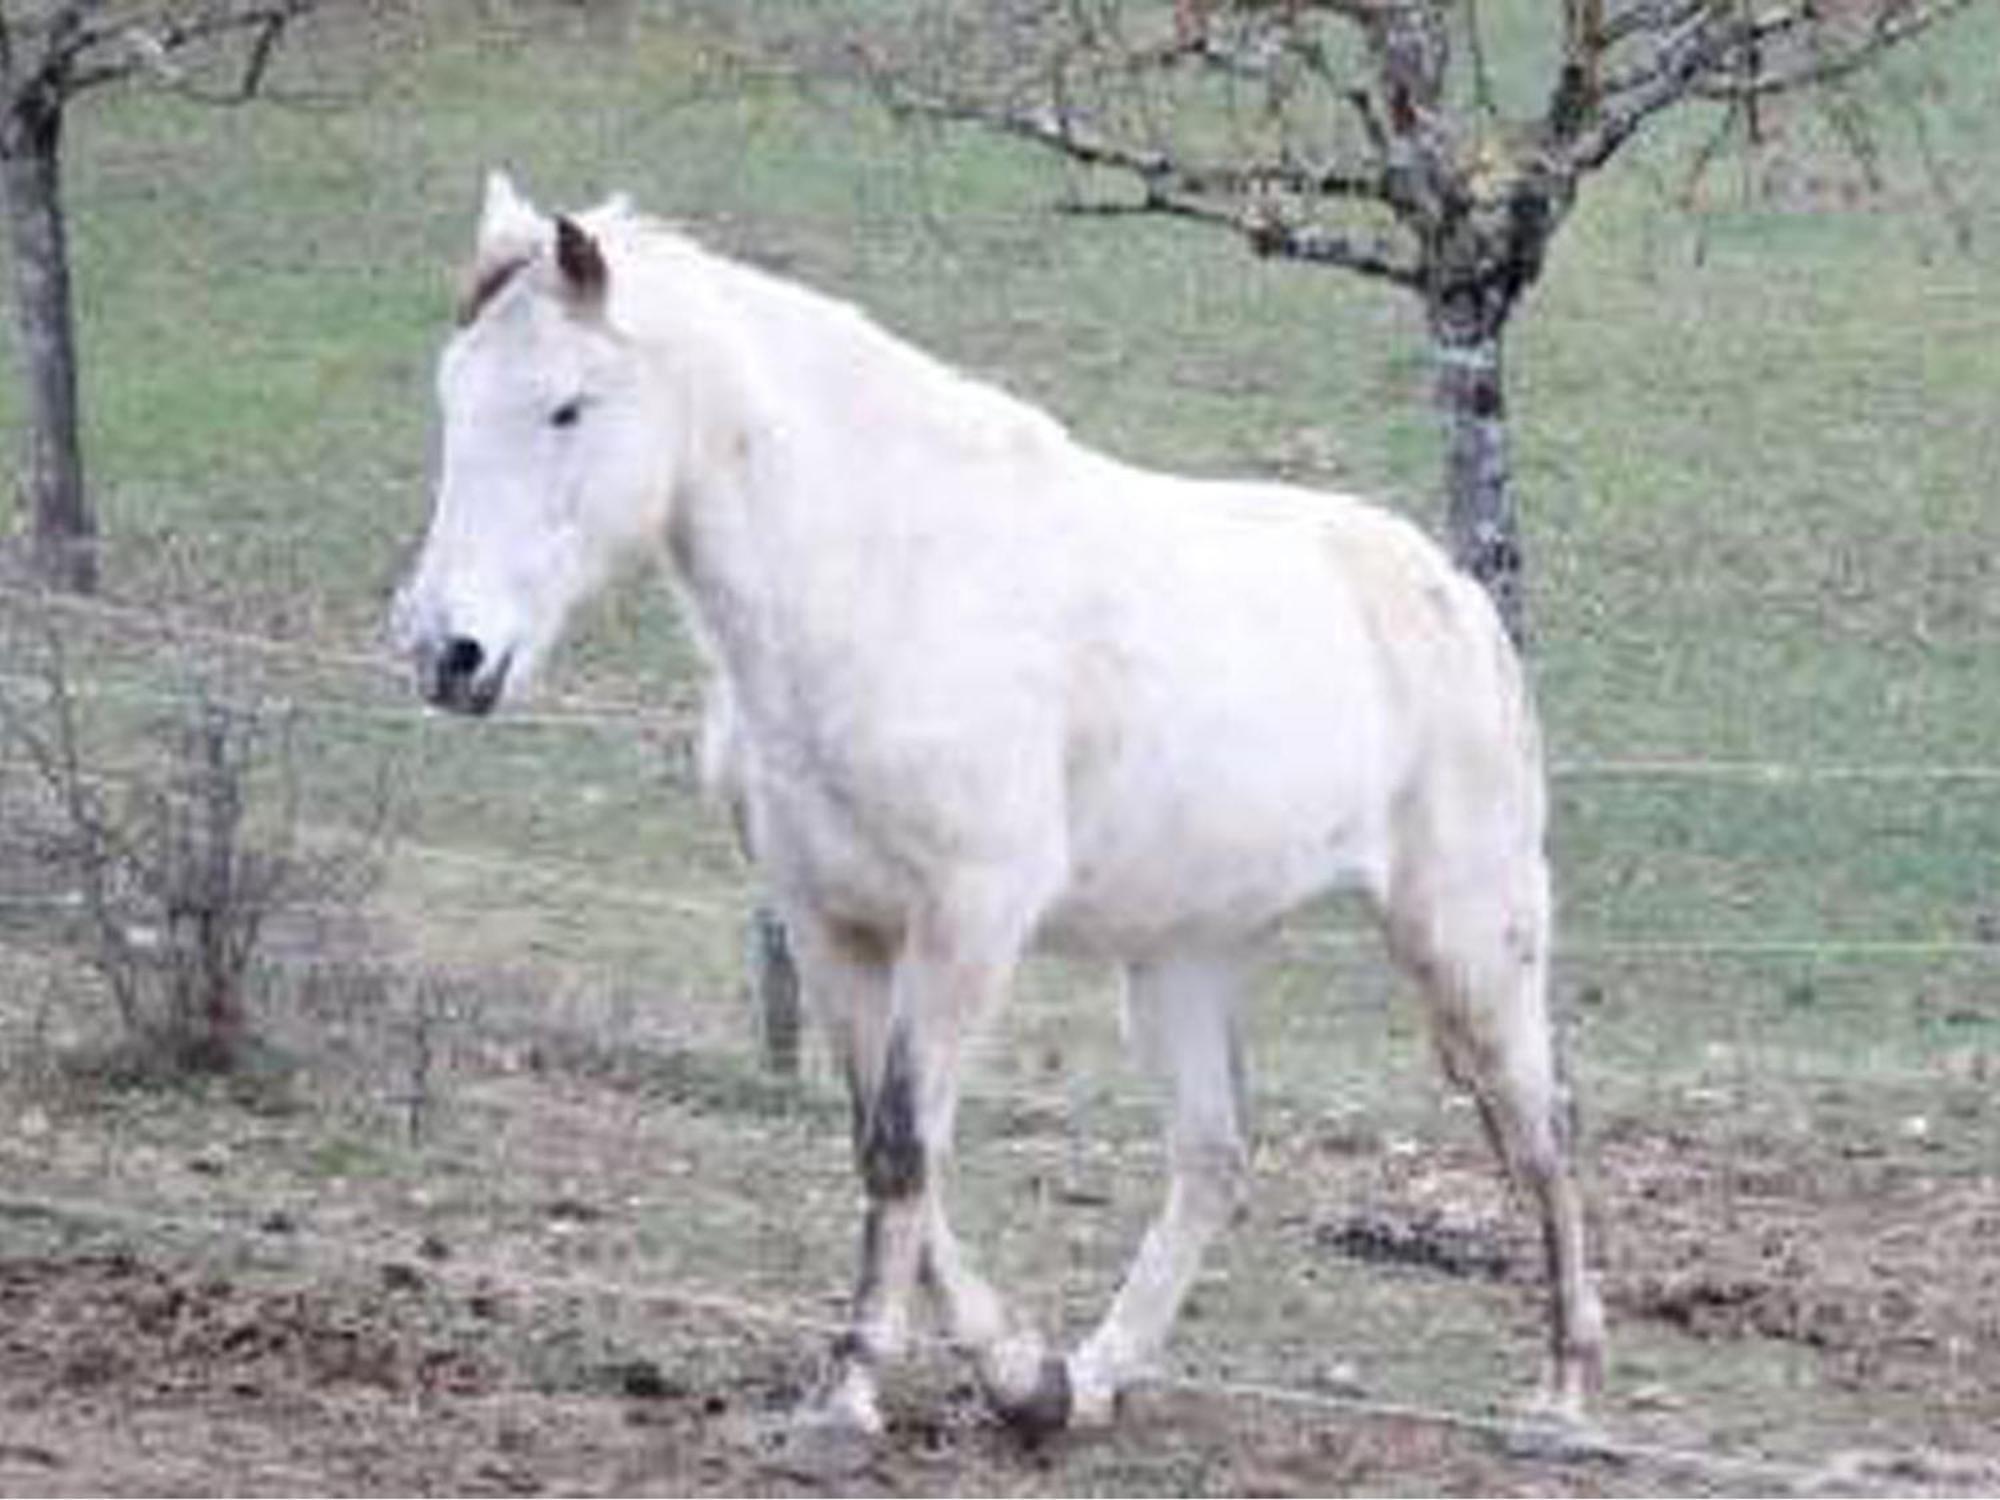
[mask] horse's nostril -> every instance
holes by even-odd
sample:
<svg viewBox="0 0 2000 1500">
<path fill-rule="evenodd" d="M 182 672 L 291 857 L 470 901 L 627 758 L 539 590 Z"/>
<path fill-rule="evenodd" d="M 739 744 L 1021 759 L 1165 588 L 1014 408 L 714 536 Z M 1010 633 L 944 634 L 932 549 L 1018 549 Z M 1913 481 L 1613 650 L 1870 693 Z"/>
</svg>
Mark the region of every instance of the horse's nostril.
<svg viewBox="0 0 2000 1500">
<path fill-rule="evenodd" d="M 447 679 L 469 679 L 477 673 L 483 660 L 484 653 L 477 641 L 467 637 L 454 637 L 447 644 L 439 660 L 440 674 Z"/>
<path fill-rule="evenodd" d="M 485 715 L 499 702 L 511 655 L 505 651 L 491 657 L 475 638 L 451 635 L 418 651 L 419 692 L 431 705 L 462 713 Z"/>
</svg>

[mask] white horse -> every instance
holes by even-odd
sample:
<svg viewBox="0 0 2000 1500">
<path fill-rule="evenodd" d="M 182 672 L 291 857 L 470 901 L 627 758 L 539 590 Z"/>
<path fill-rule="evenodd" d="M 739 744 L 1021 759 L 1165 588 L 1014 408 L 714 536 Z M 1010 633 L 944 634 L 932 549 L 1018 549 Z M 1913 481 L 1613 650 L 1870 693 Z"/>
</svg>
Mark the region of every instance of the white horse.
<svg viewBox="0 0 2000 1500">
<path fill-rule="evenodd" d="M 811 1004 L 846 1067 L 867 1206 L 851 1330 L 837 1342 L 825 1410 L 863 1429 L 878 1429 L 877 1368 L 904 1344 L 914 1289 L 925 1284 L 1001 1412 L 1031 1427 L 1099 1422 L 1158 1355 L 1206 1245 L 1241 1202 L 1245 1164 L 1236 1016 L 1253 945 L 1285 912 L 1337 885 L 1365 892 L 1399 961 L 1420 981 L 1445 1068 L 1477 1101 L 1494 1144 L 1540 1212 L 1550 1282 L 1551 1403 L 1577 1415 L 1601 1362 L 1602 1325 L 1567 1148 L 1545 1002 L 1550 922 L 1539 740 L 1517 660 L 1486 599 L 1414 526 L 1355 499 L 1270 485 L 1186 480 L 1131 467 L 1083 447 L 1050 417 L 899 342 L 849 306 L 706 252 L 618 201 L 574 218 L 544 218 L 498 174 L 489 181 L 469 290 L 440 367 L 444 462 L 434 517 L 398 619 L 432 703 L 482 714 L 517 694 L 577 603 L 625 552 L 663 546 L 713 670 L 708 754 L 794 938 Z M 1123 960 L 1134 1032 L 1171 1094 L 1171 1187 L 1106 1317 L 1067 1359 L 1050 1355 L 966 1260 L 939 1196 L 968 1036 L 1000 1005 L 1022 952 L 1037 941 Z"/>
</svg>

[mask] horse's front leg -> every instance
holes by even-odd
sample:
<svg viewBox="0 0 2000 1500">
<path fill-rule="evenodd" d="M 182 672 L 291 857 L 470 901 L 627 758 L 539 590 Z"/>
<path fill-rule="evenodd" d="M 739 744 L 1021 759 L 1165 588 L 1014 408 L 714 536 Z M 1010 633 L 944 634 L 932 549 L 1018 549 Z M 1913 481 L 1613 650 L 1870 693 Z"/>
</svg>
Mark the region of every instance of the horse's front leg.
<svg viewBox="0 0 2000 1500">
<path fill-rule="evenodd" d="M 902 1352 L 908 1333 L 911 1295 L 919 1270 L 938 1149 L 926 1139 L 924 1071 L 913 1061 L 913 1029 L 898 1025 L 891 1014 L 878 1043 L 850 1052 L 848 1066 L 854 1111 L 856 1158 L 866 1197 L 856 1289 L 848 1329 L 836 1341 L 828 1405 L 830 1416 L 867 1433 L 879 1432 L 883 1426 L 877 1394 L 879 1369 Z"/>
<path fill-rule="evenodd" d="M 1060 1363 L 1046 1357 L 1038 1340 L 1015 1330 L 997 1293 L 969 1267 L 945 1217 L 941 1189 L 952 1143 L 965 1042 L 1004 997 L 1028 923 L 996 903 L 937 900 L 907 926 L 886 989 L 849 985 L 845 1015 L 829 1018 L 846 1059 L 854 1105 L 857 1164 L 866 1196 L 860 1269 L 849 1330 L 837 1341 L 828 1412 L 866 1431 L 879 1430 L 878 1372 L 907 1342 L 912 1294 L 920 1279 L 938 1296 L 952 1340 L 972 1352 L 996 1406 L 1016 1420 L 1060 1424 L 1068 1410 Z M 807 985 L 813 987 L 818 954 L 808 960 Z"/>
<path fill-rule="evenodd" d="M 973 1357 L 982 1385 L 997 1411 L 1008 1423 L 1031 1433 L 1061 1428 L 1069 1419 L 1071 1405 L 1065 1364 L 1050 1354 L 1037 1331 L 1013 1318 L 999 1294 L 970 1265 L 945 1216 L 941 1193 L 933 1191 L 923 1253 L 922 1276 L 942 1311 L 948 1335 L 955 1346 Z"/>
</svg>

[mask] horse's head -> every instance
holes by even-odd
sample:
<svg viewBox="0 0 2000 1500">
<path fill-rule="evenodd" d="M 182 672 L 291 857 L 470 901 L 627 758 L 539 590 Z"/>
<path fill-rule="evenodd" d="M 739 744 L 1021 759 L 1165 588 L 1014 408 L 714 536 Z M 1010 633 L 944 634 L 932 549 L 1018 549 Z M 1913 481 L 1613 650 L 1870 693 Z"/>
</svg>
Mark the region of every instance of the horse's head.
<svg viewBox="0 0 2000 1500">
<path fill-rule="evenodd" d="M 608 260 L 601 227 L 619 219 L 617 208 L 579 220 L 543 217 L 499 173 L 489 178 L 474 264 L 454 335 L 442 354 L 437 378 L 442 420 L 442 467 L 431 524 L 420 559 L 397 599 L 395 633 L 414 658 L 421 691 L 430 703 L 480 715 L 519 690 L 558 635 L 571 608 L 602 581 L 620 555 L 662 534 L 671 491 L 659 369 L 635 342 L 620 335 L 612 316 L 614 268 Z"/>
</svg>

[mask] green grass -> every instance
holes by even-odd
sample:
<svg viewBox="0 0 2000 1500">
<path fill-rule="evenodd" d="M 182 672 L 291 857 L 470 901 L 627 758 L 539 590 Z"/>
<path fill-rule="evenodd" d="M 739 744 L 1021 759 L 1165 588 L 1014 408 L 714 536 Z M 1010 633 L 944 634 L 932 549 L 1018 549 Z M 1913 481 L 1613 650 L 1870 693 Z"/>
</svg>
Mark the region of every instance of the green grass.
<svg viewBox="0 0 2000 1500">
<path fill-rule="evenodd" d="M 323 37 L 291 58 L 295 76 L 355 94 L 350 107 L 216 112 L 136 90 L 87 101 L 73 120 L 71 170 L 92 460 L 117 590 L 353 652 L 374 650 L 382 607 L 426 515 L 432 437 L 429 375 L 483 170 L 503 163 L 557 205 L 622 187 L 716 241 L 856 298 L 894 328 L 1049 405 L 1092 442 L 1161 466 L 1220 472 L 1273 467 L 1302 444 L 1332 481 L 1432 515 L 1437 454 L 1414 304 L 1348 277 L 1256 263 L 1229 240 L 1193 229 L 1052 216 L 1063 178 L 1042 158 L 964 131 L 900 133 L 862 103 L 804 99 L 660 20 L 615 50 L 552 26 L 471 25 L 442 8 L 376 47 Z M 1963 252 L 1924 186 L 1906 120 L 1884 113 L 1890 193 L 1811 211 L 1742 195 L 1719 168 L 1695 216 L 1671 201 L 1702 122 L 1685 120 L 1591 183 L 1512 342 L 1519 469 L 1534 571 L 1537 668 L 1557 759 L 1674 757 L 1858 764 L 1987 761 L 2000 743 L 1990 664 L 2000 618 L 1996 321 L 1995 190 L 1973 167 L 2000 131 L 1995 85 L 1980 66 L 1996 23 L 1980 11 L 1945 44 L 1897 61 L 1905 82 L 1942 81 L 1929 135 L 1975 236 Z M 1557 835 L 1569 928 L 1581 937 L 1967 939 L 1993 915 L 2000 813 L 1979 784 L 1746 784 L 1638 778 L 1565 782 Z M 415 837 L 590 864 L 608 877 L 735 894 L 742 885 L 716 818 L 689 805 L 681 754 L 604 733 L 410 729 Z M 687 703 L 691 657 L 661 589 L 630 587 L 600 606 L 559 665 L 559 688 Z M 317 726 L 330 782 L 405 732 L 329 716 Z M 287 683 L 301 700 L 399 701 L 360 673 L 306 674 Z M 1834 179 L 1851 168 L 1800 110 L 1784 150 Z"/>
<path fill-rule="evenodd" d="M 615 50 L 552 26 L 469 25 L 441 9 L 374 48 L 324 36 L 290 60 L 296 76 L 355 94 L 351 107 L 219 112 L 136 91 L 90 100 L 75 116 L 70 164 L 93 460 L 117 590 L 353 652 L 374 650 L 382 605 L 424 522 L 432 438 L 429 375 L 483 170 L 504 163 L 556 205 L 623 188 L 710 238 L 856 298 L 894 328 L 1049 405 L 1092 442 L 1159 465 L 1220 473 L 1273 467 L 1304 446 L 1326 479 L 1431 515 L 1437 456 L 1415 305 L 1350 277 L 1256 263 L 1227 239 L 1186 227 L 1053 217 L 1063 178 L 1041 158 L 964 131 L 901 133 L 859 102 L 807 101 L 662 21 Z M 2000 513 L 1990 502 L 2000 350 L 1992 299 L 1995 192 L 1968 168 L 2000 128 L 1994 84 L 1969 64 L 1995 23 L 1980 12 L 1950 44 L 1897 62 L 1908 81 L 1944 80 L 1930 138 L 1977 233 L 1962 253 L 1923 187 L 1906 122 L 1883 118 L 1893 192 L 1854 208 L 1782 209 L 1714 173 L 1696 216 L 1670 201 L 1701 123 L 1690 118 L 1592 182 L 1512 343 L 1519 467 L 1534 572 L 1537 667 L 1557 759 L 1676 757 L 1851 764 L 1981 761 L 2000 747 L 2000 702 L 1990 690 Z M 1557 835 L 1568 928 L 1580 937 L 1968 939 L 1993 912 L 1997 810 L 1978 784 L 1758 784 L 1637 779 L 1565 782 Z M 402 742 L 418 839 L 591 865 L 606 877 L 736 897 L 742 882 L 716 818 L 689 805 L 683 752 L 596 732 L 405 730 L 329 716 L 315 726 L 328 780 Z M 661 589 L 630 586 L 600 607 L 560 664 L 558 687 L 688 703 L 690 656 Z M 285 684 L 300 700 L 399 701 L 383 683 L 308 671 Z M 1784 149 L 1833 178 L 1849 167 L 1802 110 Z M 605 923 L 563 921 L 583 963 Z"/>
</svg>

